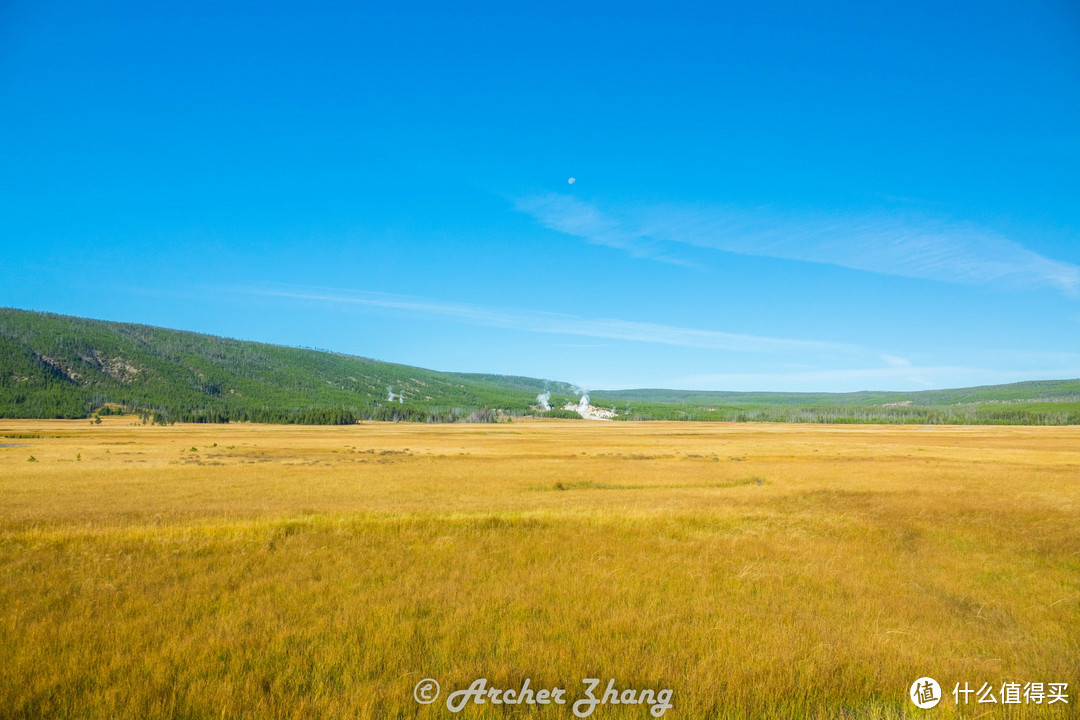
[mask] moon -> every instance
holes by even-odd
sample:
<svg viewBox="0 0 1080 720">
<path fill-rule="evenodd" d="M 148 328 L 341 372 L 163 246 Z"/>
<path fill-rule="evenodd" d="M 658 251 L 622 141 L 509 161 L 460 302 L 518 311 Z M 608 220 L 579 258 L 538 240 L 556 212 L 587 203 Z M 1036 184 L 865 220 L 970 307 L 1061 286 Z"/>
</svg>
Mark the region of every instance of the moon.
<svg viewBox="0 0 1080 720">
<path fill-rule="evenodd" d="M 568 184 L 573 184 L 576 182 L 576 178 L 572 177 L 571 176 L 568 180 Z"/>
</svg>

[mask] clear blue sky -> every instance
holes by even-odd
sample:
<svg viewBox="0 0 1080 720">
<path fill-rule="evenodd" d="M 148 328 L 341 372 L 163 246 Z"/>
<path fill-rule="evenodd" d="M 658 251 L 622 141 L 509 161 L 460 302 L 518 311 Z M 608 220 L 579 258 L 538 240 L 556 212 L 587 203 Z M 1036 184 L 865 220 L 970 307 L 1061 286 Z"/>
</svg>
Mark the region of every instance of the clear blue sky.
<svg viewBox="0 0 1080 720">
<path fill-rule="evenodd" d="M 595 389 L 634 387 L 775 390 L 916 389 L 1080 376 L 1080 10 L 1069 0 L 950 3 L 345 3 L 337 4 L 8 2 L 0 3 L 0 305 L 170 327 L 283 344 L 316 347 L 438 369 L 518 374 L 570 381 Z"/>
</svg>

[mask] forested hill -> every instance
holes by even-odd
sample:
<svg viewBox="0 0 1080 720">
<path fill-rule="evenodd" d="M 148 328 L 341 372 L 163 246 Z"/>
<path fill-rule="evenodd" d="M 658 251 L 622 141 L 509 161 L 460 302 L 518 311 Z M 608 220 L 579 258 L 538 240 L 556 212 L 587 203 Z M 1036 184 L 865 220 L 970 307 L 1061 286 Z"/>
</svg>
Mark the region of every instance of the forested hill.
<svg viewBox="0 0 1080 720">
<path fill-rule="evenodd" d="M 984 402 L 1032 401 L 1039 400 L 1050 402 L 1080 402 L 1080 379 L 1064 380 L 1029 381 L 1006 384 L 949 389 L 914 391 L 867 391 L 843 393 L 697 391 L 654 389 L 637 389 L 597 392 L 607 401 L 698 405 L 725 404 L 754 405 L 766 404 L 796 406 L 823 405 L 856 405 L 869 406 L 901 403 L 914 406 L 935 406 Z"/>
<path fill-rule="evenodd" d="M 779 422 L 926 424 L 1014 424 L 1053 425 L 1080 424 L 1080 380 L 1033 381 L 989 386 L 905 392 L 872 391 L 841 393 L 716 392 L 646 389 L 592 392 L 593 403 L 616 409 L 620 419 Z"/>
<path fill-rule="evenodd" d="M 332 424 L 367 419 L 428 421 L 487 420 L 528 413 L 545 381 L 535 379 L 445 373 L 328 352 L 235 340 L 162 328 L 0 308 L 0 417 L 31 418 L 80 418 L 101 410 L 135 412 L 159 421 L 242 421 Z"/>
<path fill-rule="evenodd" d="M 149 421 L 225 422 L 232 421 L 320 424 L 348 424 L 359 420 L 458 421 L 493 421 L 530 414 L 576 418 L 578 414 L 563 407 L 577 400 L 577 388 L 566 383 L 516 376 L 440 372 L 329 352 L 256 343 L 162 328 L 0 308 L 0 418 L 82 418 L 113 412 L 137 413 Z M 699 420 L 851 423 L 1080 424 L 1080 379 L 918 392 L 786 393 L 702 392 L 648 389 L 591 392 L 593 405 L 616 411 L 615 420 Z M 552 411 L 540 413 L 535 404 L 539 393 L 549 392 Z"/>
</svg>

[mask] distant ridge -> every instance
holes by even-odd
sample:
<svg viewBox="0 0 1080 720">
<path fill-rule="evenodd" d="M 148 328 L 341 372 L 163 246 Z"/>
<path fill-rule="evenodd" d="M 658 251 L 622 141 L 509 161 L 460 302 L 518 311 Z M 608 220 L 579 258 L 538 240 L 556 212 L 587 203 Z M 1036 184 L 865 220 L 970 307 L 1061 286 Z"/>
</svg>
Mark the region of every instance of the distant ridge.
<svg viewBox="0 0 1080 720">
<path fill-rule="evenodd" d="M 160 421 L 214 422 L 235 421 L 319 424 L 349 423 L 364 419 L 421 421 L 490 420 L 527 413 L 544 381 L 527 378 L 503 378 L 500 384 L 471 376 L 444 373 L 331 352 L 273 345 L 155 327 L 0 308 L 0 416 L 26 418 L 86 418 L 102 408 L 118 408 Z"/>
<path fill-rule="evenodd" d="M 0 418 L 84 418 L 112 412 L 138 413 L 147 422 L 216 422 L 241 421 L 343 425 L 361 420 L 382 420 L 436 422 L 504 420 L 527 415 L 574 416 L 562 406 L 577 401 L 576 388 L 568 383 L 527 377 L 435 371 L 331 352 L 266 344 L 169 329 L 13 309 L 0 309 Z M 820 422 L 1080 424 L 1080 380 L 1062 380 L 915 392 L 806 393 L 703 392 L 654 389 L 591 392 L 593 406 L 616 409 L 616 419 L 652 419 Z M 541 392 L 550 392 L 551 413 L 539 413 L 535 398 Z"/>
<path fill-rule="evenodd" d="M 928 406 L 971 403 L 996 403 L 1017 401 L 1080 402 L 1080 379 L 1068 380 L 1027 381 L 1008 384 L 977 386 L 965 388 L 915 391 L 865 391 L 841 393 L 695 391 L 656 389 L 637 389 L 603 392 L 602 396 L 610 400 L 669 403 L 707 404 L 711 403 L 815 405 L 876 405 L 903 402 L 916 406 Z"/>
</svg>

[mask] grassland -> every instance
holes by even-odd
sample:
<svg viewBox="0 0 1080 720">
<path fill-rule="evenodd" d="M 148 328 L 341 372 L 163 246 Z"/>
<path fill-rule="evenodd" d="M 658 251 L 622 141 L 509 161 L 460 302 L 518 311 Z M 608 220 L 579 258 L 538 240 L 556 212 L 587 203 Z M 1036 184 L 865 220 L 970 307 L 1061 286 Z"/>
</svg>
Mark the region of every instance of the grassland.
<svg viewBox="0 0 1080 720">
<path fill-rule="evenodd" d="M 442 703 L 420 707 L 411 693 L 420 678 L 437 678 L 446 692 L 483 677 L 500 686 L 563 686 L 574 697 L 583 677 L 614 678 L 622 686 L 674 689 L 672 718 L 1077 717 L 1080 694 L 1080 427 L 927 427 L 529 421 L 498 425 L 366 424 L 336 427 L 230 425 L 142 426 L 114 416 L 96 426 L 84 421 L 0 420 L 0 457 L 0 716 L 7 718 L 452 718 Z M 1069 682 L 1069 705 L 957 706 L 949 693 L 954 685 L 1007 682 Z M 470 705 L 459 717 L 572 717 L 569 707 L 538 709 Z M 906 699 L 911 681 L 928 674 L 947 690 L 941 706 L 922 712 Z M 651 717 L 642 706 L 600 706 L 593 718 Z"/>
</svg>

